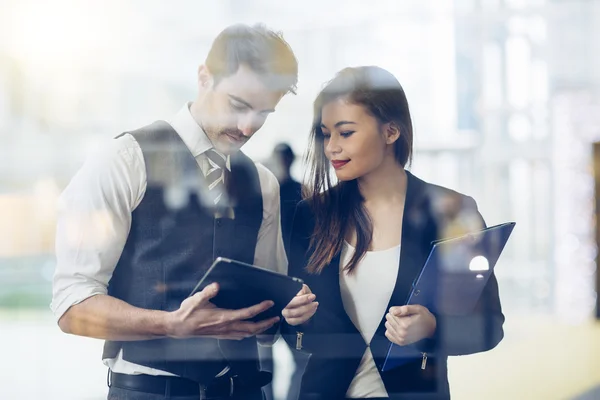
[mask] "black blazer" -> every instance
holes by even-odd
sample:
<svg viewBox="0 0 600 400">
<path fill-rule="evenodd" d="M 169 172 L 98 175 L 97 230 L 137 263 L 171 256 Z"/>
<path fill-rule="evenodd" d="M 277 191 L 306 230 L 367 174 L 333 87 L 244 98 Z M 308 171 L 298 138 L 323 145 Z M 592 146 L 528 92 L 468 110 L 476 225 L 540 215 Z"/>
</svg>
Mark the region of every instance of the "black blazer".
<svg viewBox="0 0 600 400">
<path fill-rule="evenodd" d="M 296 348 L 297 332 L 302 331 L 302 351 L 312 353 L 303 378 L 300 399 L 333 399 L 344 398 L 366 348 L 366 343 L 344 310 L 339 283 L 339 271 L 340 255 L 336 256 L 320 275 L 309 275 L 305 270 L 309 254 L 309 243 L 315 221 L 308 203 L 304 200 L 297 207 L 290 237 L 288 241 L 289 275 L 303 278 L 316 296 L 320 307 L 310 321 L 301 327 L 293 327 L 283 323 L 282 333 L 292 348 Z M 496 278 L 492 274 L 473 315 L 459 317 L 436 315 L 437 327 L 434 338 L 421 341 L 416 345 L 429 356 L 425 370 L 421 369 L 422 359 L 418 359 L 386 372 L 380 372 L 390 342 L 385 336 L 385 315 L 382 319 L 370 346 L 384 384 L 391 398 L 419 399 L 424 398 L 446 399 L 450 397 L 447 376 L 447 356 L 452 355 L 464 355 L 490 350 L 502 340 L 504 318 L 501 309 Z M 412 283 L 424 264 L 434 241 L 440 239 L 443 226 L 434 206 L 442 196 L 453 196 L 458 199 L 462 211 L 469 211 L 483 222 L 473 199 L 445 188 L 427 183 L 407 172 L 408 180 L 402 231 L 400 263 L 397 279 L 388 307 L 405 304 Z"/>
</svg>

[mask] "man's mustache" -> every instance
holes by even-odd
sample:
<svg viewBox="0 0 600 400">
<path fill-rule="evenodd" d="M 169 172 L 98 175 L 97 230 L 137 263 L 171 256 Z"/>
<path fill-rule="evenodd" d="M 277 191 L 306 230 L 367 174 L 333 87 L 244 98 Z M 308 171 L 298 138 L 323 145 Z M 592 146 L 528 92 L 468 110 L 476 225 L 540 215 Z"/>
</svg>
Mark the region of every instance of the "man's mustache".
<svg viewBox="0 0 600 400">
<path fill-rule="evenodd" d="M 233 137 L 238 140 L 241 141 L 247 140 L 246 139 L 242 132 L 238 130 L 233 130 L 229 129 L 231 130 L 224 130 L 223 129 L 222 134 L 226 134 Z"/>
</svg>

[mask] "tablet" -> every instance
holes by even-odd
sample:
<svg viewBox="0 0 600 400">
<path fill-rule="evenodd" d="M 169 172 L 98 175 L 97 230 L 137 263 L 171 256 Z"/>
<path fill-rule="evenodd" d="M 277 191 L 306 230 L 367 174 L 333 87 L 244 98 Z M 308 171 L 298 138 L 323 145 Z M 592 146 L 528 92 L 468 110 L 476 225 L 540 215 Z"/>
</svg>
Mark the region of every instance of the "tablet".
<svg viewBox="0 0 600 400">
<path fill-rule="evenodd" d="M 227 258 L 218 257 L 190 294 L 190 296 L 202 290 L 207 286 L 215 282 L 219 284 L 219 293 L 209 301 L 218 307 L 225 309 L 239 309 L 252 306 L 266 300 L 274 301 L 274 306 L 250 320 L 257 321 L 281 315 L 282 311 L 303 287 L 303 280 L 275 272 L 270 270 Z"/>
<path fill-rule="evenodd" d="M 432 248 L 423 268 L 413 283 L 412 288 L 405 304 L 415 304 L 424 306 L 435 314 L 456 316 L 467 315 L 473 312 L 500 256 L 515 226 L 515 222 L 508 222 L 458 237 L 434 242 Z M 422 355 L 413 345 L 399 346 L 391 343 L 382 370 L 386 371 Z"/>
</svg>

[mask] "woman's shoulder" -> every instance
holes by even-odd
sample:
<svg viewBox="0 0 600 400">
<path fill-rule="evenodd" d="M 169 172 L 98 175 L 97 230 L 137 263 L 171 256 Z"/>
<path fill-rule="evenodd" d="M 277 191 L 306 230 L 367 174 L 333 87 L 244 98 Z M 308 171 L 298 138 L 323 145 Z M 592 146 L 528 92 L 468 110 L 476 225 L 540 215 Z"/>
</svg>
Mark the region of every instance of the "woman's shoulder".
<svg viewBox="0 0 600 400">
<path fill-rule="evenodd" d="M 444 203 L 450 203 L 456 206 L 461 206 L 461 208 L 473 208 L 477 209 L 477 204 L 474 198 L 467 194 L 462 193 L 450 188 L 425 181 L 408 172 L 409 179 L 414 187 L 416 187 L 418 193 L 429 200 L 434 204 L 439 202 Z"/>
<path fill-rule="evenodd" d="M 422 210 L 426 213 L 431 215 L 440 227 L 452 221 L 460 221 L 470 231 L 481 229 L 485 227 L 485 222 L 479 211 L 477 203 L 471 196 L 443 186 L 427 182 L 418 178 L 413 175 L 410 175 L 414 191 L 418 193 L 415 196 L 419 198 L 415 203 L 421 205 L 416 207 Z"/>
</svg>

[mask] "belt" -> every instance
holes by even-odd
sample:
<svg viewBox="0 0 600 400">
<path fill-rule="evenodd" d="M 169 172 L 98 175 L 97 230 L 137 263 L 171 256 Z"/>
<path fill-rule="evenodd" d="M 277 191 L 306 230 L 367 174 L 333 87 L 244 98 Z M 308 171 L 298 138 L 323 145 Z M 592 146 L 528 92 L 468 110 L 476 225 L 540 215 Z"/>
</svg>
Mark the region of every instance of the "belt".
<svg viewBox="0 0 600 400">
<path fill-rule="evenodd" d="M 241 380 L 236 376 L 232 376 L 229 374 L 214 379 L 210 384 L 206 386 L 185 378 L 169 376 L 132 375 L 109 372 L 109 387 L 112 386 L 127 390 L 164 395 L 168 393 L 172 396 L 199 396 L 199 398 L 205 400 L 226 398 L 231 397 L 235 394 L 242 393 L 248 390 L 257 389 L 269 383 L 272 374 L 268 373 L 268 378 L 264 376 L 265 372 L 261 372 L 257 375 L 261 378 L 249 380 Z"/>
</svg>

